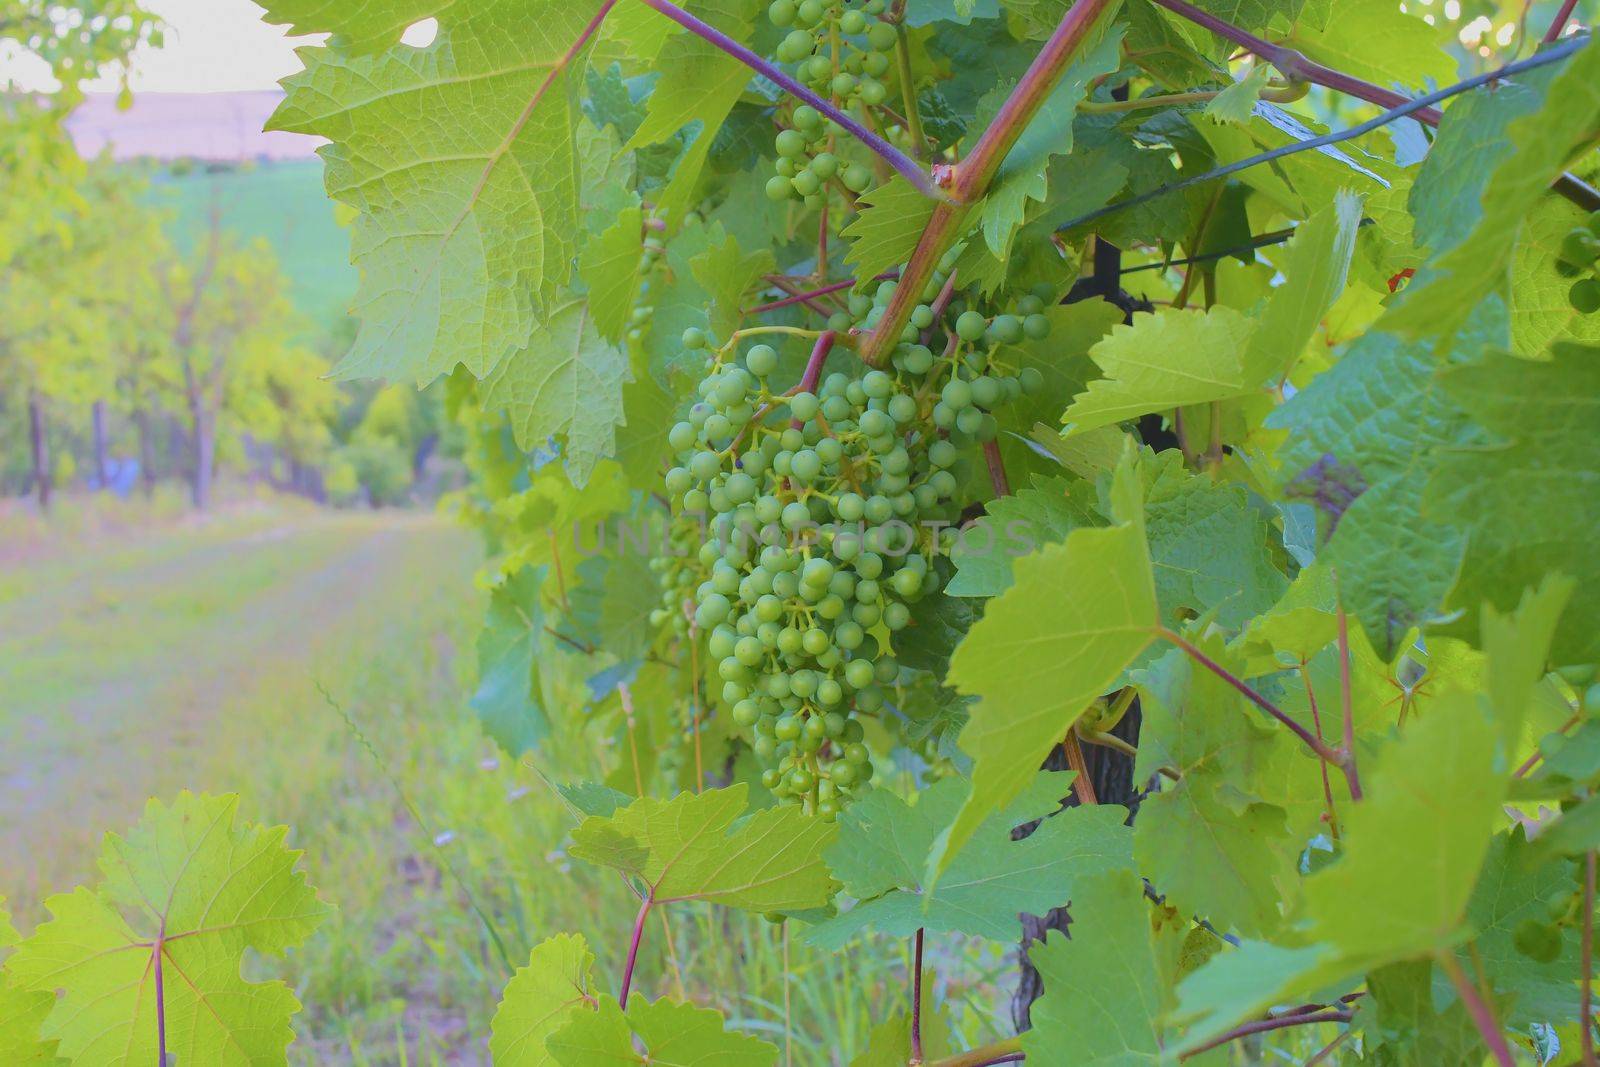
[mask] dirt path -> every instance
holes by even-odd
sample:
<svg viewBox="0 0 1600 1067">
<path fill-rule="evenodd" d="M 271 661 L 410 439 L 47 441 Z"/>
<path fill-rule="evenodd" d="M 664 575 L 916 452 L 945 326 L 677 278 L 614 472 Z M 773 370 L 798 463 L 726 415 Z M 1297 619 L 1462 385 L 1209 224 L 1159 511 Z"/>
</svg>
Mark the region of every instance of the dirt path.
<svg viewBox="0 0 1600 1067">
<path fill-rule="evenodd" d="M 287 517 L 283 524 L 183 533 L 125 551 L 92 551 L 0 574 L 9 594 L 0 605 L 0 892 L 24 903 L 88 875 L 99 835 L 135 822 L 146 798 L 183 789 L 223 791 L 269 773 L 281 781 L 295 762 L 294 745 L 328 737 L 328 710 L 309 699 L 319 678 L 336 675 L 378 620 L 413 617 L 420 632 L 443 605 L 422 603 L 437 586 L 414 577 L 423 569 L 445 572 L 467 598 L 475 552 L 469 534 L 431 517 L 317 514 Z M 296 716 L 323 717 L 297 731 Z"/>
</svg>

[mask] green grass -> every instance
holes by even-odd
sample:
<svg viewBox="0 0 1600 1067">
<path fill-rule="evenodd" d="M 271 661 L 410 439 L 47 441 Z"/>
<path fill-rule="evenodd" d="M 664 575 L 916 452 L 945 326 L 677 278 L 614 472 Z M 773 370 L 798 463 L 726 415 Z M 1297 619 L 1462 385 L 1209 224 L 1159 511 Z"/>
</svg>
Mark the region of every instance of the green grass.
<svg viewBox="0 0 1600 1067">
<path fill-rule="evenodd" d="M 480 558 L 472 536 L 433 517 L 331 513 L 260 503 L 220 519 L 197 522 L 168 518 L 134 529 L 73 505 L 57 551 L 36 540 L 27 558 L 0 562 L 0 854 L 0 893 L 12 898 L 25 928 L 41 918 L 40 898 L 91 876 L 100 834 L 134 823 L 146 797 L 187 789 L 240 792 L 246 818 L 289 825 L 313 884 L 340 909 L 306 947 L 259 970 L 285 974 L 304 1004 L 291 1060 L 306 1064 L 486 1064 L 488 1024 L 508 973 L 489 926 L 518 964 L 543 937 L 565 929 L 583 932 L 596 950 L 601 987 L 615 988 L 636 903 L 619 880 L 565 857 L 571 816 L 531 766 L 506 761 L 484 740 L 465 704 L 473 673 L 471 650 L 481 606 L 471 578 Z M 685 995 L 726 1012 L 734 1025 L 784 1046 L 787 1017 L 794 1064 L 843 1064 L 864 1047 L 867 1030 L 906 1001 L 906 945 L 872 940 L 840 956 L 811 952 L 795 936 L 785 951 L 783 930 L 756 918 L 707 907 L 678 907 L 649 925 L 636 987 L 644 996 Z M 972 1041 L 990 1035 L 997 992 L 1013 966 L 999 951 L 942 943 L 933 956 L 964 983 L 938 986 Z M 548 759 L 546 771 L 559 781 L 594 773 L 594 753 L 563 753 Z"/>
</svg>

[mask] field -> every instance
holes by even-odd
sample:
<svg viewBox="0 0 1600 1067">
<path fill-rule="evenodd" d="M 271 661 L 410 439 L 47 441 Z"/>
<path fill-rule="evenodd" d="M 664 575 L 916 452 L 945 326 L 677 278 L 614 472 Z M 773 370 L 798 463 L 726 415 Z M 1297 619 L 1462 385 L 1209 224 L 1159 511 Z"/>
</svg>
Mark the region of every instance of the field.
<svg viewBox="0 0 1600 1067">
<path fill-rule="evenodd" d="M 547 934 L 571 928 L 588 934 L 604 974 L 617 974 L 632 906 L 621 883 L 565 861 L 561 849 L 571 817 L 532 767 L 511 765 L 483 740 L 462 696 L 472 682 L 472 643 L 480 607 L 471 579 L 480 555 L 472 535 L 434 516 L 329 512 L 259 503 L 212 521 L 168 519 L 132 529 L 63 517 L 58 538 L 6 525 L 0 587 L 0 720 L 0 887 L 27 928 L 44 916 L 40 898 L 91 877 L 99 835 L 134 823 L 147 796 L 170 797 L 181 789 L 239 793 L 248 819 L 288 824 L 313 882 L 340 910 L 303 950 L 262 970 L 287 974 L 305 1006 L 291 1058 L 300 1063 L 485 1063 L 488 1023 L 509 969 Z M 904 946 L 874 942 L 838 956 L 812 955 L 759 919 L 681 909 L 669 915 L 674 958 L 666 958 L 659 928 L 641 966 L 647 994 L 687 992 L 728 1012 L 738 1026 L 784 1044 L 786 950 L 792 977 L 786 989 L 795 1063 L 845 1063 L 903 996 Z M 985 980 L 943 990 L 969 1025 L 993 1012 L 994 984 Z M 1005 976 L 1010 962 L 990 952 L 979 974 Z"/>
</svg>

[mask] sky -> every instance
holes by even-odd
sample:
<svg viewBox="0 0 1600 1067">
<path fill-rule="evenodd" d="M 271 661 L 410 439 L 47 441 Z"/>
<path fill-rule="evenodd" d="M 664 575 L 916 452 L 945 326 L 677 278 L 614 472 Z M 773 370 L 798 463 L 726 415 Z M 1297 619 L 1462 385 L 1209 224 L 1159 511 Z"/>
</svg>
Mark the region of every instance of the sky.
<svg viewBox="0 0 1600 1067">
<path fill-rule="evenodd" d="M 135 92 L 224 92 L 274 88 L 279 80 L 300 68 L 293 54 L 294 46 L 314 39 L 288 37 L 282 28 L 262 23 L 260 9 L 250 0 L 147 0 L 145 6 L 167 22 L 165 46 L 162 50 L 144 49 L 134 55 L 131 84 Z M 47 70 L 25 57 L 0 55 L 0 84 L 10 81 L 23 90 L 40 91 L 54 87 Z M 116 90 L 117 82 L 113 79 L 87 85 L 90 90 Z"/>
</svg>

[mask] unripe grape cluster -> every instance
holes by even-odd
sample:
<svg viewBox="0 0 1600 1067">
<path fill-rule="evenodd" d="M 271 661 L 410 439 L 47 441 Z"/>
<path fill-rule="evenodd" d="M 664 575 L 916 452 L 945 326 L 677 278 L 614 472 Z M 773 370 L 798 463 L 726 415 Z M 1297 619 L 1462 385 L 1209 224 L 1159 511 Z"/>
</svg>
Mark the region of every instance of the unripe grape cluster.
<svg viewBox="0 0 1600 1067">
<path fill-rule="evenodd" d="M 645 220 L 645 233 L 637 271 L 640 280 L 632 308 L 626 338 L 632 345 L 641 344 L 648 331 L 654 315 L 653 292 L 665 268 L 665 247 L 661 234 L 666 229 L 664 220 L 653 215 Z"/>
<path fill-rule="evenodd" d="M 772 24 L 788 31 L 774 51 L 779 63 L 794 64 L 797 79 L 845 111 L 870 109 L 885 103 L 888 88 L 881 79 L 888 73 L 897 38 L 896 27 L 879 19 L 886 9 L 886 0 L 871 0 L 852 8 L 843 0 L 773 0 L 767 11 Z M 767 183 L 767 195 L 775 200 L 800 199 L 815 207 L 829 182 L 836 178 L 850 193 L 863 193 L 872 183 L 872 171 L 861 163 L 840 160 L 830 151 L 839 128 L 810 105 L 799 105 L 791 114 L 789 127 L 780 131 L 776 140 L 776 176 Z M 902 149 L 910 149 L 910 134 L 901 124 L 889 122 L 884 134 Z"/>
<path fill-rule="evenodd" d="M 1600 211 L 1591 214 L 1584 225 L 1573 228 L 1565 237 L 1560 247 L 1558 269 L 1563 275 L 1576 278 L 1568 290 L 1568 301 L 1573 308 L 1583 314 L 1593 314 L 1600 311 Z"/>
<path fill-rule="evenodd" d="M 873 778 L 859 713 L 876 714 L 901 669 L 888 650 L 890 635 L 911 623 L 913 605 L 940 590 L 935 555 L 946 549 L 961 511 L 958 470 L 963 448 L 995 436 L 993 409 L 1040 382 L 1036 371 L 1014 372 L 998 345 L 1027 336 L 1031 312 L 990 317 L 970 309 L 957 316 L 954 333 L 939 335 L 941 355 L 918 341 L 915 326 L 884 368 L 814 375 L 817 387 L 782 390 L 775 381 L 780 356 L 772 346 L 757 342 L 736 362 L 737 336 L 713 351 L 703 332 L 692 328 L 682 338 L 687 348 L 709 352 L 697 402 L 668 435 L 677 463 L 666 475 L 665 489 L 683 514 L 704 515 L 708 528 L 695 557 L 707 575 L 694 591 L 694 618 L 734 723 L 749 734 L 767 789 L 828 819 Z M 876 295 L 854 303 L 860 318 L 870 320 L 890 298 L 895 284 L 885 282 Z"/>
</svg>

